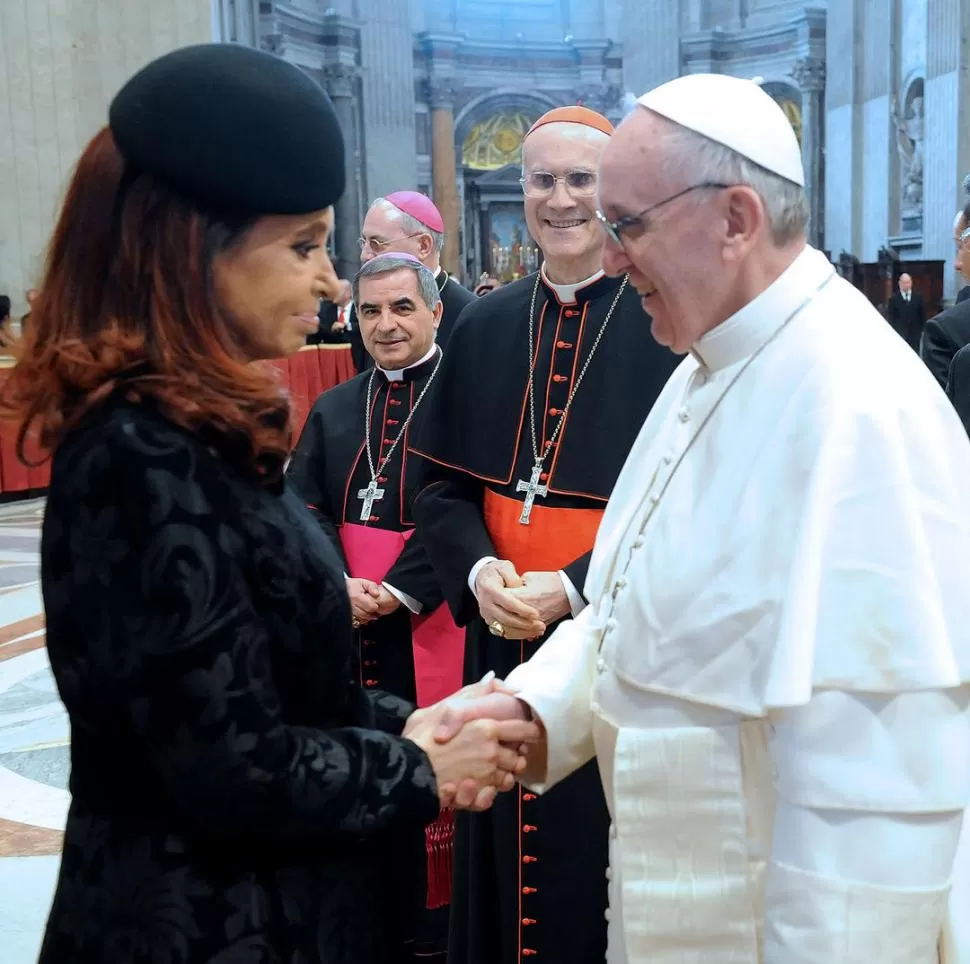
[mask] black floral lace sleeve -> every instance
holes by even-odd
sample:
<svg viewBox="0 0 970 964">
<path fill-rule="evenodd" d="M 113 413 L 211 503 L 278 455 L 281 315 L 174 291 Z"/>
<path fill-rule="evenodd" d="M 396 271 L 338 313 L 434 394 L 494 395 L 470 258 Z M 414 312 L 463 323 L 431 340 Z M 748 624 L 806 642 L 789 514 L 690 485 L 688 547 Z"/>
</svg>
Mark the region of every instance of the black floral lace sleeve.
<svg viewBox="0 0 970 964">
<path fill-rule="evenodd" d="M 434 775 L 425 754 L 411 742 L 373 728 L 374 711 L 357 712 L 367 701 L 347 683 L 345 642 L 351 618 L 339 576 L 320 563 L 320 550 L 284 493 L 271 493 L 234 475 L 202 443 L 159 418 L 121 409 L 98 427 L 64 444 L 55 461 L 44 539 L 43 573 L 52 666 L 75 725 L 116 720 L 140 751 L 140 759 L 186 822 L 207 833 L 293 839 L 337 833 L 363 834 L 405 823 L 423 825 L 438 815 Z M 96 712 L 86 700 L 93 688 L 99 694 Z M 392 717 L 404 707 L 386 707 Z"/>
</svg>

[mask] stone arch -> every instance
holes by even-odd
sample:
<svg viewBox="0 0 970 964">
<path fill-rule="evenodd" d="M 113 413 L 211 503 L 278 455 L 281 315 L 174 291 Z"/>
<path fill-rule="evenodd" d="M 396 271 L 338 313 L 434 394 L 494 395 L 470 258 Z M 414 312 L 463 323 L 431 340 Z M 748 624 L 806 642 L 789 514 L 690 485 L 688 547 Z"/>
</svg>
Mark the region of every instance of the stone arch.
<svg viewBox="0 0 970 964">
<path fill-rule="evenodd" d="M 499 88 L 476 97 L 465 104 L 455 117 L 455 142 L 456 150 L 460 156 L 463 145 L 475 126 L 484 122 L 499 113 L 522 113 L 536 119 L 548 110 L 561 105 L 557 101 L 547 95 L 537 92 L 525 92 L 512 88 Z"/>
<path fill-rule="evenodd" d="M 790 80 L 766 79 L 761 84 L 762 88 L 783 110 L 796 134 L 799 144 L 801 144 L 803 134 L 802 127 L 803 123 L 802 112 L 802 92 Z"/>
</svg>

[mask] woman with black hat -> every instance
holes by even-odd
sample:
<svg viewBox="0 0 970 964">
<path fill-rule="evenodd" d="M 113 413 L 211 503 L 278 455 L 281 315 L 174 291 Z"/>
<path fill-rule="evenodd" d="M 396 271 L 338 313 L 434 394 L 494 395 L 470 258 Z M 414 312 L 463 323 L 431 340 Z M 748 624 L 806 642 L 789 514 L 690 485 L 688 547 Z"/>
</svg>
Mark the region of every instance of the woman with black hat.
<svg viewBox="0 0 970 964">
<path fill-rule="evenodd" d="M 406 960 L 406 900 L 391 858 L 439 812 L 439 802 L 484 806 L 522 763 L 504 744 L 536 735 L 522 724 L 470 724 L 448 745 L 434 741 L 438 709 L 408 717 L 410 707 L 349 683 L 353 633 L 340 560 L 282 480 L 291 438 L 289 402 L 268 368 L 252 363 L 296 352 L 316 325 L 317 304 L 330 269 L 325 246 L 345 177 L 341 135 L 330 103 L 314 81 L 281 60 L 240 46 L 208 45 L 177 51 L 151 64 L 130 80 L 111 105 L 109 126 L 96 135 L 79 160 L 53 236 L 42 291 L 2 401 L 22 418 L 21 441 L 33 430 L 54 456 L 41 554 L 50 661 L 72 726 L 71 804 L 58 885 L 40 958 L 41 964 L 250 964 L 384 964 Z"/>
</svg>

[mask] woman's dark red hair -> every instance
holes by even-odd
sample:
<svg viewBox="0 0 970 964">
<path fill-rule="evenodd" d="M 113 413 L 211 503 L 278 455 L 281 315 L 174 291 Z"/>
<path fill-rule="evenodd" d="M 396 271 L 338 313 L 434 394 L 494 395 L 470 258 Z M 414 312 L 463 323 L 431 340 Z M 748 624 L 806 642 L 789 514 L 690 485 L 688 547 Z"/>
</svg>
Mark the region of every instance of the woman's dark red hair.
<svg viewBox="0 0 970 964">
<path fill-rule="evenodd" d="M 17 452 L 23 460 L 26 437 L 35 431 L 43 450 L 52 454 L 63 437 L 90 410 L 118 390 L 134 401 L 151 401 L 171 420 L 200 435 L 231 461 L 270 481 L 280 478 L 291 444 L 290 404 L 273 367 L 249 362 L 240 329 L 217 303 L 212 276 L 213 259 L 243 234 L 246 224 L 233 225 L 199 209 L 148 175 L 129 172 L 107 127 L 93 138 L 78 162 L 49 246 L 44 280 L 13 369 L 0 390 L 0 409 L 21 421 Z"/>
</svg>

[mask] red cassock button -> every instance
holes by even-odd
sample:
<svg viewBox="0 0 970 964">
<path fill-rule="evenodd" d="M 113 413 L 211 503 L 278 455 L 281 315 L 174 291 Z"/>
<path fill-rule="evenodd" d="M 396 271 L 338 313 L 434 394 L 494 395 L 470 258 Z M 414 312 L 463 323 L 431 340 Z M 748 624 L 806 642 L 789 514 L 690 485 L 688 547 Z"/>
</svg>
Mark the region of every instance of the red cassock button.
<svg viewBox="0 0 970 964">
<path fill-rule="evenodd" d="M 534 857 L 535 856 L 524 855 L 522 859 L 524 864 L 532 864 L 538 862 L 538 858 Z"/>
<path fill-rule="evenodd" d="M 523 948 L 522 953 L 523 957 L 530 957 L 537 956 L 537 951 L 527 948 Z"/>
<path fill-rule="evenodd" d="M 540 476 L 540 481 L 544 482 L 548 482 L 549 474 L 547 473 L 541 473 Z"/>
<path fill-rule="evenodd" d="M 369 518 L 369 522 L 374 522 L 379 521 L 379 516 L 375 514 L 372 514 Z"/>
<path fill-rule="evenodd" d="M 525 895 L 533 895 L 537 893 L 537 888 L 531 887 L 523 887 L 521 892 Z"/>
<path fill-rule="evenodd" d="M 386 483 L 388 481 L 387 477 L 382 476 L 378 478 L 378 482 L 382 484 Z"/>
<path fill-rule="evenodd" d="M 524 833 L 529 833 L 537 831 L 538 827 L 531 825 L 524 825 L 522 829 Z"/>
<path fill-rule="evenodd" d="M 376 679 L 365 679 L 365 685 L 369 687 L 377 686 L 378 682 Z"/>
<path fill-rule="evenodd" d="M 392 445 L 394 440 L 386 438 L 383 439 L 383 444 L 386 445 Z"/>
<path fill-rule="evenodd" d="M 390 426 L 394 426 L 399 424 L 399 421 L 394 419 L 386 419 L 386 424 Z"/>
<path fill-rule="evenodd" d="M 568 317 L 572 317 L 578 315 L 579 313 L 577 310 L 567 309 L 564 314 Z"/>
<path fill-rule="evenodd" d="M 568 343 L 570 342 L 559 340 L 561 341 L 557 341 L 556 346 L 559 349 L 569 349 L 573 348 L 573 343 Z"/>
<path fill-rule="evenodd" d="M 531 926 L 537 923 L 536 919 L 527 918 L 523 918 L 522 921 L 523 926 Z"/>
<path fill-rule="evenodd" d="M 537 799 L 537 795 L 532 793 L 525 793 L 523 796 L 523 800 L 527 802 L 533 801 Z"/>
<path fill-rule="evenodd" d="M 393 399 L 389 399 L 389 404 L 393 406 L 399 406 L 403 403 L 399 400 Z"/>
<path fill-rule="evenodd" d="M 553 376 L 553 381 L 557 383 L 561 383 L 567 381 L 567 376 L 557 374 Z"/>
<path fill-rule="evenodd" d="M 551 408 L 547 411 L 549 415 L 555 417 L 562 413 L 560 409 L 555 408 Z"/>
</svg>

